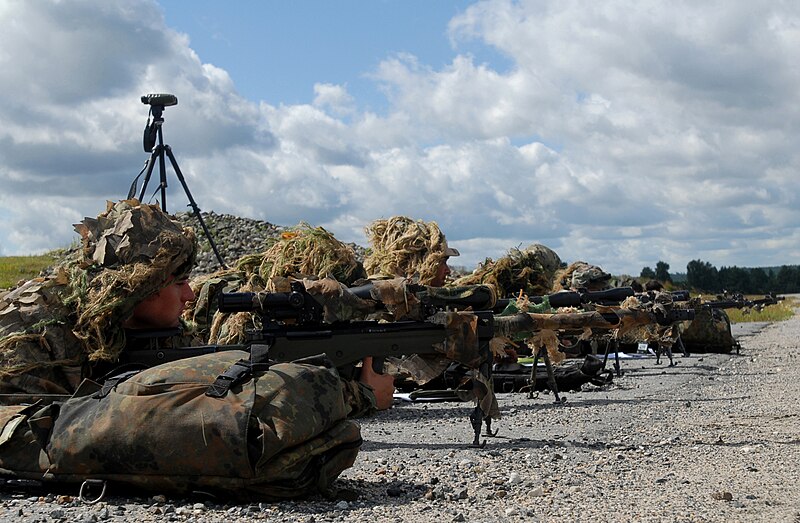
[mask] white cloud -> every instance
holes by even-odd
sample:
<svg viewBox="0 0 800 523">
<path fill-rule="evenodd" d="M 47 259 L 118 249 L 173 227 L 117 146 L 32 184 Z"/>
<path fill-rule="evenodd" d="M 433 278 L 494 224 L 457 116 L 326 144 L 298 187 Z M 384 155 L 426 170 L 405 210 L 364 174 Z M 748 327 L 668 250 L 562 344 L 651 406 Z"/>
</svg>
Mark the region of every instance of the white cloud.
<svg viewBox="0 0 800 523">
<path fill-rule="evenodd" d="M 800 167 L 796 145 L 800 132 L 800 7 L 784 3 L 720 2 L 559 2 L 489 0 L 476 3 L 451 21 L 448 30 L 455 50 L 450 64 L 438 69 L 412 55 L 391 53 L 370 75 L 391 101 L 385 114 L 362 113 L 346 86 L 317 82 L 313 105 L 275 105 L 242 99 L 225 69 L 207 63 L 191 49 L 188 38 L 166 26 L 159 7 L 149 0 L 121 3 L 85 0 L 71 3 L 10 1 L 0 4 L 0 159 L 0 216 L 0 253 L 26 252 L 69 243 L 71 226 L 58 223 L 101 211 L 105 199 L 121 198 L 146 157 L 140 141 L 147 110 L 137 99 L 146 92 L 174 92 L 181 103 L 165 110 L 164 133 L 202 210 L 242 214 L 288 225 L 303 220 L 327 227 L 343 240 L 364 242 L 363 227 L 373 219 L 399 213 L 440 223 L 467 265 L 537 241 L 552 247 L 567 261 L 583 258 L 613 272 L 636 273 L 662 259 L 679 271 L 693 258 L 719 265 L 772 265 L 791 262 L 799 250 L 796 175 Z M 458 51 L 462 46 L 487 45 L 508 61 L 501 67 Z M 170 211 L 185 204 L 176 180 L 171 179 Z"/>
<path fill-rule="evenodd" d="M 323 108 L 327 108 L 337 115 L 343 116 L 354 113 L 354 99 L 347 91 L 345 87 L 336 85 L 319 83 L 314 85 L 314 92 L 315 94 L 314 105 Z"/>
</svg>

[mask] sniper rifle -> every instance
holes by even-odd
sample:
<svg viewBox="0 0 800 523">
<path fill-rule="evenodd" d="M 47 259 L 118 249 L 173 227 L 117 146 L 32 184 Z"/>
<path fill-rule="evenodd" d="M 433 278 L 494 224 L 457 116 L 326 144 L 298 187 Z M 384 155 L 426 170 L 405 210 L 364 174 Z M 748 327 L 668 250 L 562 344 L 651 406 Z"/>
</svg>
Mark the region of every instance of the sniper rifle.
<svg viewBox="0 0 800 523">
<path fill-rule="evenodd" d="M 717 300 L 701 303 L 699 307 L 710 309 L 728 309 L 733 308 L 762 310 L 765 306 L 777 304 L 780 301 L 784 300 L 786 296 L 777 296 L 773 294 L 766 294 L 763 298 L 755 299 L 750 299 L 739 293 L 731 295 L 725 295 L 717 296 Z"/>
<path fill-rule="evenodd" d="M 229 293 L 220 294 L 218 303 L 220 312 L 253 312 L 261 318 L 261 330 L 248 332 L 248 340 L 245 344 L 211 345 L 174 348 L 158 346 L 156 339 L 175 333 L 160 331 L 128 331 L 128 336 L 150 339 L 150 345 L 142 348 L 139 342 L 122 353 L 121 362 L 145 367 L 221 351 L 242 350 L 250 353 L 252 363 L 287 362 L 325 353 L 344 379 L 357 379 L 358 365 L 366 356 L 372 356 L 375 370 L 381 372 L 384 358 L 423 354 L 453 357 L 483 375 L 483 382 L 490 382 L 491 356 L 488 342 L 494 335 L 492 311 L 463 314 L 456 312 L 439 312 L 426 321 L 406 320 L 386 323 L 371 320 L 324 322 L 324 306 L 312 295 L 307 292 L 301 281 L 292 282 L 291 292 Z M 248 376 L 246 368 L 235 366 L 218 377 L 216 383 L 221 394 Z M 489 412 L 484 412 L 479 403 L 470 416 L 475 435 L 472 446 L 481 446 L 480 437 L 482 422 L 486 421 L 487 433 L 491 433 Z"/>
<path fill-rule="evenodd" d="M 627 297 L 635 296 L 642 303 L 650 303 L 654 298 L 654 292 L 637 292 L 631 287 L 618 287 L 599 291 L 589 291 L 585 289 L 581 289 L 574 291 L 563 291 L 541 296 L 529 296 L 528 301 L 535 304 L 542 304 L 546 299 L 551 308 L 572 307 L 582 307 L 588 304 L 610 306 L 620 305 Z M 673 301 L 687 301 L 689 297 L 689 291 L 685 290 L 667 291 Z M 511 299 L 500 299 L 493 310 L 503 311 Z"/>
</svg>

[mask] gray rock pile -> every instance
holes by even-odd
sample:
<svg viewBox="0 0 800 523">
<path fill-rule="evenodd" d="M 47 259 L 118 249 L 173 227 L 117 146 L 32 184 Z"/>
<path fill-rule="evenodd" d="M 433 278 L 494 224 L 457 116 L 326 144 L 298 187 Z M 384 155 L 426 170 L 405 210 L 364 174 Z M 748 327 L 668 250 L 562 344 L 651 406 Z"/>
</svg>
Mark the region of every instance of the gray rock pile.
<svg viewBox="0 0 800 523">
<path fill-rule="evenodd" d="M 239 217 L 227 214 L 219 214 L 212 212 L 201 212 L 202 217 L 214 241 L 221 256 L 226 264 L 230 265 L 245 254 L 251 254 L 265 251 L 269 240 L 278 236 L 286 227 L 275 225 L 265 221 Z M 194 228 L 197 234 L 199 248 L 197 262 L 193 275 L 212 273 L 220 268 L 219 264 L 208 240 L 197 218 L 191 212 L 180 212 L 175 215 L 182 225 Z"/>
</svg>

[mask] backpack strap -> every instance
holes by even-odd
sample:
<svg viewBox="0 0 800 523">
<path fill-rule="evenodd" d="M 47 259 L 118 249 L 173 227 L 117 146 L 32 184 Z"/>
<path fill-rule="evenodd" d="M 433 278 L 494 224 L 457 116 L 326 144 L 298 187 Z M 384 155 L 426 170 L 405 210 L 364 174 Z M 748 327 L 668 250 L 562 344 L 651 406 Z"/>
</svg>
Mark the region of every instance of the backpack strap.
<svg viewBox="0 0 800 523">
<path fill-rule="evenodd" d="M 99 391 L 92 396 L 95 399 L 100 399 L 106 396 L 119 384 L 139 373 L 142 369 L 137 369 L 124 372 L 111 377 L 105 380 Z"/>
<path fill-rule="evenodd" d="M 239 360 L 217 377 L 214 382 L 208 388 L 205 394 L 210 397 L 219 398 L 224 397 L 231 388 L 245 381 L 251 377 L 254 372 L 262 372 L 268 370 L 270 365 L 269 358 L 269 345 L 257 344 L 250 345 L 250 358 Z"/>
</svg>

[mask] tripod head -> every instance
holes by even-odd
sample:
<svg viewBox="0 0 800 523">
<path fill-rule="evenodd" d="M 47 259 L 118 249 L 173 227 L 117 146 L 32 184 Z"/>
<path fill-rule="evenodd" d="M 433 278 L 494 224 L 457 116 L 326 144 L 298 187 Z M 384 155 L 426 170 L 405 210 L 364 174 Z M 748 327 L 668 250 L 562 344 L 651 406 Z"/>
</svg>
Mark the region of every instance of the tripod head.
<svg viewBox="0 0 800 523">
<path fill-rule="evenodd" d="M 150 153 L 155 147 L 159 130 L 163 121 L 162 115 L 165 107 L 170 106 L 177 105 L 178 100 L 175 95 L 164 93 L 159 94 L 148 94 L 141 97 L 141 103 L 151 106 L 143 136 L 143 147 L 145 152 Z M 149 120 L 152 115 L 153 121 Z"/>
</svg>

